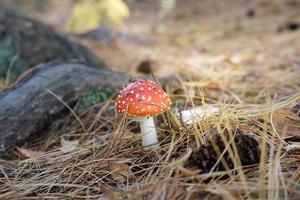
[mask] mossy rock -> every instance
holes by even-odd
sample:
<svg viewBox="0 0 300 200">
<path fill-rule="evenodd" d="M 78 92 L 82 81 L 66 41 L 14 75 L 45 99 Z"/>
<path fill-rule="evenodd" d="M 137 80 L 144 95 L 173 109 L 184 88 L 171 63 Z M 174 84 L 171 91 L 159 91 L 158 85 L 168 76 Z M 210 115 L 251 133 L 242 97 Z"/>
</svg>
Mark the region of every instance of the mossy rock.
<svg viewBox="0 0 300 200">
<path fill-rule="evenodd" d="M 103 63 L 93 54 L 86 48 L 79 44 L 73 42 L 58 34 L 49 27 L 42 24 L 34 20 L 17 14 L 12 12 L 4 11 L 0 11 L 0 79 L 6 79 L 8 75 L 10 80 L 13 81 L 25 71 L 31 67 L 41 63 L 45 63 L 51 61 L 59 60 L 59 61 L 75 59 L 94 67 L 104 67 Z"/>
</svg>

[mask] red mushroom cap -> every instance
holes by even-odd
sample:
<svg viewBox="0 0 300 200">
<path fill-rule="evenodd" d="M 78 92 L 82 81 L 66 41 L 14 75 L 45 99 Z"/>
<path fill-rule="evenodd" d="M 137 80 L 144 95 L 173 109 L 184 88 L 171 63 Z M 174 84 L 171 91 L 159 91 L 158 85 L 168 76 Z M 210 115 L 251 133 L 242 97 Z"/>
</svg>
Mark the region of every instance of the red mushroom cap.
<svg viewBox="0 0 300 200">
<path fill-rule="evenodd" d="M 151 81 L 145 80 L 137 80 L 137 81 L 127 84 L 119 93 L 116 99 L 115 108 L 118 113 L 128 113 L 128 115 L 137 116 L 137 117 L 150 116 L 160 114 L 164 112 L 170 108 L 171 102 L 169 98 L 162 88 Z"/>
</svg>

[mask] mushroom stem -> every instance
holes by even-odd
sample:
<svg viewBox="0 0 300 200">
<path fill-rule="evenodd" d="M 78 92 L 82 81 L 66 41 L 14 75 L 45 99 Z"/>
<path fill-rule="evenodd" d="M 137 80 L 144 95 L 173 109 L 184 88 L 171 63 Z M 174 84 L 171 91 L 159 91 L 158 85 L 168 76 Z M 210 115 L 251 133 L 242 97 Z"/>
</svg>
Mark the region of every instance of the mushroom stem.
<svg viewBox="0 0 300 200">
<path fill-rule="evenodd" d="M 146 117 L 142 119 L 138 120 L 140 125 L 140 128 L 142 136 L 142 144 L 144 147 L 156 144 L 158 143 L 157 134 L 154 122 L 153 117 L 149 116 L 151 117 Z"/>
</svg>

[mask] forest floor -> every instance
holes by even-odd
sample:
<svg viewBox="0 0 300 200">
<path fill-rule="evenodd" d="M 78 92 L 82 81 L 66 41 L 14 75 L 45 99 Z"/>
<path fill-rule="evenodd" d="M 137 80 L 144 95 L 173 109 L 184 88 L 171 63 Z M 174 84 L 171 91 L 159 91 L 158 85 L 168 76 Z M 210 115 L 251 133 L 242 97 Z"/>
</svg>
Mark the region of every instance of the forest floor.
<svg viewBox="0 0 300 200">
<path fill-rule="evenodd" d="M 161 149 L 150 151 L 142 148 L 136 124 L 108 114 L 114 107 L 114 100 L 102 102 L 91 107 L 79 116 L 87 128 L 83 130 L 76 120 L 71 117 L 66 120 L 68 125 L 58 128 L 54 125 L 46 141 L 39 139 L 30 144 L 12 151 L 13 159 L 8 160 L 0 159 L 0 163 L 5 164 L 6 169 L 0 168 L 5 175 L 0 188 L 0 199 L 31 197 L 47 198 L 138 199 L 299 199 L 300 193 L 300 56 L 300 1 L 285 1 L 276 0 L 270 1 L 255 0 L 251 1 L 205 1 L 187 0 L 178 2 L 176 6 L 160 23 L 159 30 L 153 30 L 157 21 L 158 4 L 151 1 L 129 1 L 131 16 L 120 29 L 114 31 L 110 37 L 102 36 L 97 39 L 95 35 L 83 36 L 69 34 L 71 39 L 79 41 L 91 49 L 112 69 L 125 72 L 134 77 L 145 76 L 151 74 L 158 77 L 167 77 L 173 74 L 177 79 L 165 88 L 173 102 L 173 112 L 178 107 L 187 107 L 191 105 L 211 105 L 219 107 L 221 111 L 218 115 L 211 116 L 192 126 L 181 125 L 171 111 L 157 120 L 158 131 Z M 223 170 L 208 170 L 203 166 L 199 167 L 186 165 L 193 150 L 207 148 L 206 139 L 215 132 L 222 137 L 223 149 L 218 155 L 220 159 L 212 166 L 224 165 L 225 156 L 230 157 L 232 166 Z M 33 14 L 60 32 L 66 33 L 65 24 L 71 5 L 64 3 L 55 3 L 42 14 L 37 12 Z M 237 134 L 251 134 L 260 143 L 253 149 L 259 149 L 261 158 L 249 167 L 243 167 L 238 157 L 247 156 L 238 152 L 246 148 L 247 152 L 254 153 L 246 147 L 236 147 L 235 141 L 232 137 Z"/>
</svg>

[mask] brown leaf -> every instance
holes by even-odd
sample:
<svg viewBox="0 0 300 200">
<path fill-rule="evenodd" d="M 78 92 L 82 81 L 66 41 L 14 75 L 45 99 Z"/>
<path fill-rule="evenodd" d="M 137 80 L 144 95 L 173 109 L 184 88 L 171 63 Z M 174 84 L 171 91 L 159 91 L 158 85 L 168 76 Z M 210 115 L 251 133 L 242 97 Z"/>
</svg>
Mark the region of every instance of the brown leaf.
<svg viewBox="0 0 300 200">
<path fill-rule="evenodd" d="M 111 174 L 112 177 L 114 181 L 121 183 L 123 183 L 127 181 L 128 179 L 132 179 L 134 176 L 129 166 L 126 164 L 115 161 L 108 161 L 108 166 L 112 173 Z"/>
<path fill-rule="evenodd" d="M 287 137 L 295 135 L 298 135 L 300 129 L 299 127 L 300 121 L 300 117 L 297 116 L 292 110 L 288 109 L 282 109 L 275 111 L 273 114 L 273 118 L 272 118 L 274 125 L 277 130 L 279 130 L 279 134 L 282 136 Z"/>
<path fill-rule="evenodd" d="M 101 186 L 101 190 L 102 190 L 103 197 L 101 197 L 97 200 L 113 200 L 122 199 L 121 197 L 121 193 L 119 192 L 112 191 L 111 189 L 106 186 Z"/>
<path fill-rule="evenodd" d="M 40 154 L 44 152 L 38 151 L 34 151 L 29 149 L 21 148 L 17 147 L 17 151 L 23 156 L 27 158 L 30 158 L 35 157 L 35 156 Z"/>
<path fill-rule="evenodd" d="M 287 123 L 287 122 L 292 124 L 297 123 L 298 125 L 298 123 L 300 120 L 300 119 L 292 110 L 288 109 L 282 109 L 278 110 L 273 113 L 273 117 L 276 122 L 278 123 L 282 122 L 280 123 Z"/>
</svg>

